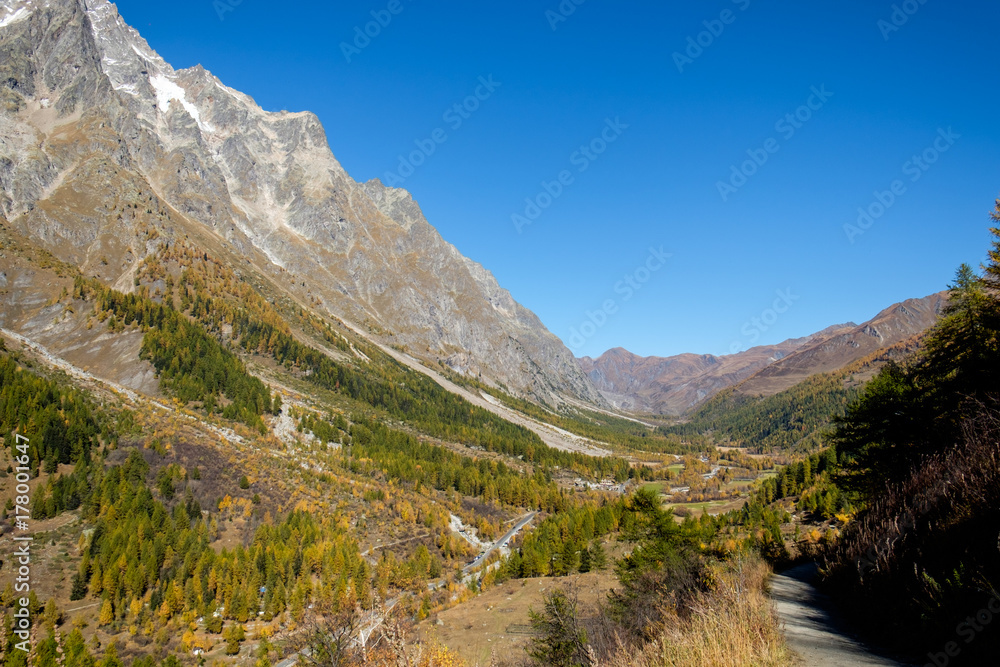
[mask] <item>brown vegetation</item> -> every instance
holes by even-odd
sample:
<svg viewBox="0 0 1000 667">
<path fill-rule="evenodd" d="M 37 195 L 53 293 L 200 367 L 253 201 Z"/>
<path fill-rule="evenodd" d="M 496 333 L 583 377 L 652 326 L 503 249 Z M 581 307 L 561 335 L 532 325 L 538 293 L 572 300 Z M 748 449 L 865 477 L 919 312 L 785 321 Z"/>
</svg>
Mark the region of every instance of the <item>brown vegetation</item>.
<svg viewBox="0 0 1000 667">
<path fill-rule="evenodd" d="M 664 600 L 657 624 L 647 629 L 650 639 L 641 641 L 625 636 L 605 615 L 581 624 L 586 634 L 586 664 L 592 667 L 741 667 L 748 665 L 783 667 L 794 664 L 783 638 L 772 604 L 766 593 L 766 584 L 771 571 L 768 565 L 757 557 L 742 557 L 735 560 L 711 566 L 708 572 L 712 580 L 706 590 L 695 594 L 680 607 Z M 525 657 L 504 657 L 494 654 L 494 667 L 520 667 L 534 664 Z"/>
</svg>

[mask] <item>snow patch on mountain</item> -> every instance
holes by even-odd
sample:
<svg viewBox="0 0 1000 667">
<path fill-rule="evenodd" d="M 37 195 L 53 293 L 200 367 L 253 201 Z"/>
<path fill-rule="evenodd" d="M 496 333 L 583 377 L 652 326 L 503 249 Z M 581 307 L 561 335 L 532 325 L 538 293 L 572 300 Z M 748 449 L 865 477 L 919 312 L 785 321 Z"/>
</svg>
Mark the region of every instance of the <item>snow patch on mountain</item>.
<svg viewBox="0 0 1000 667">
<path fill-rule="evenodd" d="M 164 75 L 158 74 L 150 77 L 150 82 L 156 92 L 158 109 L 165 112 L 169 110 L 171 101 L 177 100 L 185 110 L 196 122 L 203 132 L 210 132 L 213 128 L 201 120 L 200 113 L 196 106 L 187 100 L 185 90 Z"/>
<path fill-rule="evenodd" d="M 104 0 L 87 0 L 86 7 L 102 57 L 102 69 L 115 89 L 137 97 L 148 95 L 147 82 L 155 95 L 158 111 L 162 114 L 168 113 L 174 99 L 193 118 L 204 133 L 213 131 L 212 125 L 204 121 L 198 107 L 188 99 L 187 92 L 176 80 L 176 72 L 148 44 L 138 33 L 124 22 L 114 5 Z"/>
</svg>

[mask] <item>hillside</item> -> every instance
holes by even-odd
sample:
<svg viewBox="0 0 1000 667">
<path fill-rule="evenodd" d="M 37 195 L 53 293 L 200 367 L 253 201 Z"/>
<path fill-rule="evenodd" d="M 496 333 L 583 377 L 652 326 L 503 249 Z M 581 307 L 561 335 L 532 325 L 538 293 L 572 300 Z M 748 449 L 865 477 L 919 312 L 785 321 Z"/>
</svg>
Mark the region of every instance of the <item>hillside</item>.
<svg viewBox="0 0 1000 667">
<path fill-rule="evenodd" d="M 758 453 L 808 453 L 823 445 L 826 441 L 833 418 L 843 414 L 848 406 L 860 393 L 864 386 L 887 362 L 903 360 L 919 349 L 921 337 L 917 336 L 877 351 L 842 368 L 831 372 L 813 374 L 789 388 L 770 394 L 751 394 L 753 388 L 759 387 L 755 377 L 720 392 L 677 425 L 659 427 L 660 432 L 669 436 L 688 438 L 700 435 L 709 435 L 716 445 L 737 446 Z"/>
<path fill-rule="evenodd" d="M 732 355 L 724 356 L 685 354 L 669 357 L 639 357 L 622 348 L 609 350 L 596 359 L 585 357 L 578 359 L 580 366 L 604 397 L 620 409 L 641 413 L 680 415 L 695 407 L 719 391 L 747 379 L 755 373 L 805 346 L 813 337 L 789 340 L 773 346 L 760 346 Z"/>
<path fill-rule="evenodd" d="M 814 374 L 836 371 L 879 351 L 890 348 L 926 331 L 938 321 L 948 299 L 946 291 L 918 299 L 910 299 L 886 308 L 870 320 L 858 326 L 835 332 L 807 344 L 786 357 L 762 370 L 740 386 L 740 392 L 750 395 L 771 395 L 793 386 Z"/>
<path fill-rule="evenodd" d="M 637 412 L 679 416 L 691 412 L 725 389 L 739 385 L 739 391 L 748 395 L 771 395 L 790 388 L 816 374 L 837 371 L 881 349 L 886 349 L 924 331 L 937 320 L 946 299 L 944 292 L 919 299 L 913 299 L 888 307 L 870 320 L 860 325 L 851 323 L 832 326 L 807 337 L 788 340 L 776 345 L 755 347 L 737 354 L 722 356 L 685 354 L 672 357 L 640 357 L 620 348 L 610 350 L 596 359 L 585 357 L 578 360 L 581 368 L 607 400 L 621 409 Z"/>
<path fill-rule="evenodd" d="M 100 646 L 113 645 L 127 659 L 200 649 L 218 659 L 244 644 L 192 619 L 217 614 L 226 633 L 245 624 L 252 643 L 302 617 L 308 603 L 332 613 L 358 605 L 370 612 L 376 595 L 416 614 L 452 603 L 451 595 L 468 595 L 448 574 L 468 566 L 471 557 L 506 531 L 504 525 L 532 510 L 550 514 L 595 505 L 597 495 L 567 492 L 576 476 L 627 480 L 633 473 L 621 458 L 593 458 L 548 448 L 533 432 L 476 407 L 351 334 L 295 310 L 285 317 L 212 256 L 179 243 L 136 269 L 136 293 L 124 294 L 86 277 L 8 230 L 0 230 L 6 288 L 17 305 L 5 312 L 0 350 L 0 412 L 6 464 L 23 466 L 30 476 L 29 530 L 48 545 L 32 556 L 38 579 L 31 596 L 84 628 L 82 637 Z M 0 475 L 0 496 L 15 502 L 14 475 Z M 124 555 L 141 568 L 124 567 L 114 580 L 109 573 Z M 16 528 L 9 511 L 0 525 L 7 536 Z M 314 563 L 308 569 L 289 568 L 294 558 Z M 35 335 L 33 340 L 5 328 L 14 325 Z M 257 590 L 263 586 L 273 593 L 258 601 Z M 194 571 L 181 564 L 203 563 Z"/>
</svg>

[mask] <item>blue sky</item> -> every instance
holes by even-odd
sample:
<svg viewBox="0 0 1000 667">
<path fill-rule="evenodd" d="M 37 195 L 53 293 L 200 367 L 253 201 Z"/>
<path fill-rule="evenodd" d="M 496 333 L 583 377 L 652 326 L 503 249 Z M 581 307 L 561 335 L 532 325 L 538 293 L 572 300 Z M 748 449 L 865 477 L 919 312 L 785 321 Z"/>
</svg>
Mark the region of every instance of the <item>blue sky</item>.
<svg viewBox="0 0 1000 667">
<path fill-rule="evenodd" d="M 319 114 L 336 157 L 359 182 L 396 171 L 443 237 L 486 267 L 580 357 L 622 346 L 638 354 L 723 353 L 814 332 L 836 322 L 864 321 L 894 302 L 943 290 L 960 262 L 981 263 L 990 244 L 988 213 L 1000 191 L 1000 51 L 994 39 L 1000 11 L 997 3 L 891 2 L 853 0 L 802 3 L 750 0 L 674 3 L 585 1 L 481 2 L 410 0 L 335 3 L 184 0 L 167 3 L 119 1 L 121 14 L 178 69 L 199 63 L 270 110 L 309 110 Z M 355 35 L 378 17 L 385 23 L 367 44 Z M 400 155 L 420 166 L 400 170 Z M 859 206 L 872 214 L 858 227 Z"/>
</svg>

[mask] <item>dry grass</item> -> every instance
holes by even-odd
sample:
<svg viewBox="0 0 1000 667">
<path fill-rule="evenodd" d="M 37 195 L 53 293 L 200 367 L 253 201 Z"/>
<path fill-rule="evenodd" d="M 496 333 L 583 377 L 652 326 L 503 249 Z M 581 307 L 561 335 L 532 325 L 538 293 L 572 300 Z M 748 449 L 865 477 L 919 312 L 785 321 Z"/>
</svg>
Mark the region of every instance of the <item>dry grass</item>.
<svg viewBox="0 0 1000 667">
<path fill-rule="evenodd" d="M 576 575 L 560 578 L 537 578 L 507 582 L 457 606 L 434 615 L 417 626 L 416 637 L 422 641 L 447 646 L 463 657 L 471 665 L 488 665 L 492 654 L 522 656 L 529 637 L 523 631 L 529 624 L 529 608 L 537 612 L 543 610 L 545 594 L 556 588 L 573 590 L 580 601 L 579 611 L 583 617 L 591 617 L 597 613 L 597 608 L 618 580 L 609 571 Z"/>
<path fill-rule="evenodd" d="M 771 571 L 768 565 L 757 558 L 746 557 L 716 567 L 716 584 L 709 592 L 701 595 L 693 606 L 693 613 L 687 618 L 669 617 L 661 637 L 637 651 L 631 647 L 621 646 L 611 658 L 600 662 L 601 667 L 744 667 L 748 665 L 782 667 L 795 664 L 787 647 L 774 609 L 766 591 L 766 583 Z"/>
<path fill-rule="evenodd" d="M 948 531 L 969 521 L 970 517 L 987 516 L 1000 500 L 1000 415 L 984 409 L 977 419 L 965 422 L 964 442 L 919 462 L 903 482 L 887 487 L 847 529 L 843 537 L 828 555 L 827 569 L 852 571 L 863 581 L 866 575 L 882 576 L 907 575 L 915 568 L 907 550 L 913 550 L 912 544 L 949 545 L 942 537 Z"/>
<path fill-rule="evenodd" d="M 1000 414 L 994 406 L 978 406 L 978 413 L 963 423 L 963 441 L 921 460 L 904 480 L 887 486 L 848 526 L 826 554 L 827 585 L 863 627 L 870 628 L 878 639 L 898 651 L 934 652 L 955 638 L 955 621 L 981 609 L 1000 586 L 1000 420 Z M 962 649 L 964 664 L 996 664 L 995 660 L 974 663 L 972 652 L 994 659 L 1000 644 L 992 633 L 985 633 L 973 644 Z"/>
<path fill-rule="evenodd" d="M 605 615 L 582 624 L 587 628 L 589 667 L 792 667 L 798 664 L 787 646 L 773 605 L 767 593 L 767 582 L 771 572 L 771 567 L 757 556 L 744 556 L 732 561 L 711 566 L 712 583 L 707 592 L 698 594 L 683 616 L 668 610 L 660 626 L 652 630 L 656 638 L 646 643 L 628 636 Z M 499 650 L 492 653 L 491 667 L 527 667 L 533 664 L 525 654 Z"/>
</svg>

